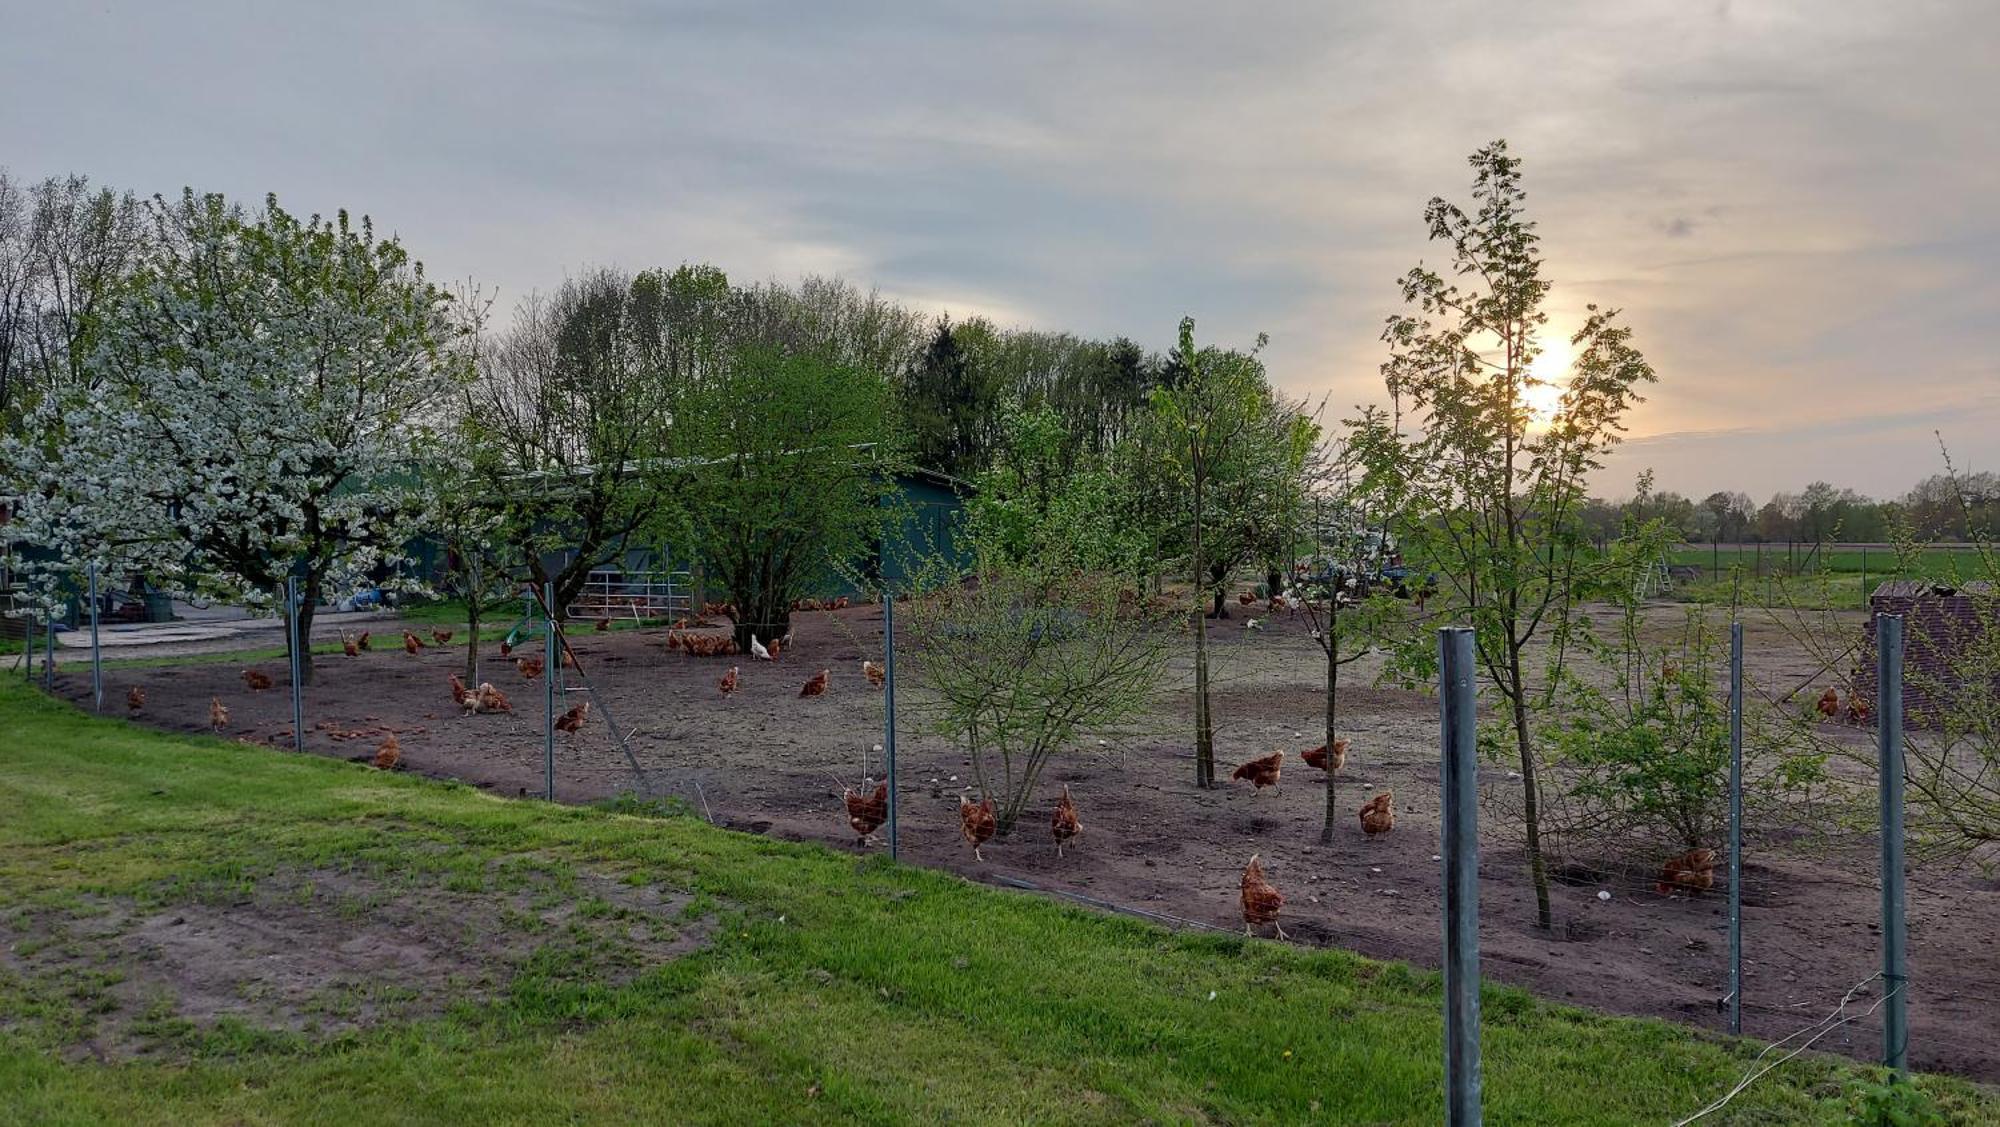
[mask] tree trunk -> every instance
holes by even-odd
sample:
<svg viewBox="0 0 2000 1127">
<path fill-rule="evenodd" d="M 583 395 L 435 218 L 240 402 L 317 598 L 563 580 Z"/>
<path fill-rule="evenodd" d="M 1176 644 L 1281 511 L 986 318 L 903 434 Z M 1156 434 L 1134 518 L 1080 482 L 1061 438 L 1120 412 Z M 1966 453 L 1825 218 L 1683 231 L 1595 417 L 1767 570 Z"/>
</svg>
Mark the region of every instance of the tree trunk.
<svg viewBox="0 0 2000 1127">
<path fill-rule="evenodd" d="M 1336 737 L 1336 708 L 1339 667 L 1334 616 L 1338 610 L 1330 610 L 1327 622 L 1324 739 L 1328 757 L 1325 784 L 1324 820 L 1320 838 L 1322 844 L 1332 844 L 1337 817 L 1337 772 L 1334 768 L 1334 745 Z"/>
<path fill-rule="evenodd" d="M 1211 607 L 1207 617 L 1214 619 L 1228 619 L 1228 612 L 1226 606 L 1226 591 L 1218 584 L 1213 592 Z"/>
<path fill-rule="evenodd" d="M 315 618 L 320 591 L 320 580 L 316 577 L 308 579 L 301 593 L 301 602 L 297 617 L 298 621 L 297 632 L 300 650 L 298 654 L 301 686 L 312 686 L 314 677 L 310 631 Z M 287 634 L 288 654 L 291 641 L 289 630 Z"/>
<path fill-rule="evenodd" d="M 466 651 L 466 683 L 476 687 L 479 683 L 479 638 L 482 604 L 476 595 L 467 599 L 467 625 L 468 635 Z"/>
<path fill-rule="evenodd" d="M 1539 796 L 1536 763 L 1527 717 L 1519 648 L 1511 645 L 1508 656 L 1513 726 L 1515 730 L 1524 794 L 1523 810 L 1532 880 L 1536 896 L 1538 925 L 1545 931 L 1553 928 L 1548 875 L 1542 847 L 1539 819 Z"/>
<path fill-rule="evenodd" d="M 1272 568 L 1267 570 L 1266 577 L 1267 597 L 1274 597 L 1283 595 L 1285 591 L 1284 573 L 1280 569 Z"/>
<path fill-rule="evenodd" d="M 1205 575 L 1201 536 L 1202 514 L 1202 477 L 1198 469 L 1194 481 L 1194 516 L 1192 546 L 1192 576 L 1197 586 L 1195 623 L 1196 659 L 1195 667 L 1196 689 L 1196 786 L 1204 788 L 1213 787 L 1215 774 L 1214 763 L 1213 729 L 1209 708 L 1209 675 L 1206 641 L 1207 620 L 1200 612 L 1200 585 Z"/>
</svg>

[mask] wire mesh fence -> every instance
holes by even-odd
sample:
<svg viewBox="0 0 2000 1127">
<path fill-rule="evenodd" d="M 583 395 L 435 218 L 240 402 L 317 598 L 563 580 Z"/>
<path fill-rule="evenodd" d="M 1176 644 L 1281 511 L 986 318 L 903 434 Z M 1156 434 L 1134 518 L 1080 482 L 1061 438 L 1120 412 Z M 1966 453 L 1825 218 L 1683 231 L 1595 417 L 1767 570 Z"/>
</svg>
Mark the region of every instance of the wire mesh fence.
<svg viewBox="0 0 2000 1127">
<path fill-rule="evenodd" d="M 1374 658 L 1343 669 L 1337 727 L 1345 758 L 1332 774 L 1307 760 L 1325 741 L 1325 659 L 1305 615 L 1237 604 L 1208 624 L 1218 785 L 1197 787 L 1186 648 L 1169 660 L 1145 709 L 1114 729 L 1087 733 L 1049 758 L 1036 777 L 999 776 L 968 742 L 939 735 L 908 602 L 889 607 L 860 595 L 801 603 L 783 622 L 752 624 L 765 654 L 740 652 L 734 607 L 665 604 L 658 615 L 549 618 L 550 593 L 530 591 L 472 639 L 463 625 L 390 609 L 323 610 L 311 624 L 312 669 L 297 730 L 307 752 L 376 762 L 393 736 L 396 768 L 470 782 L 502 794 L 576 802 L 633 799 L 680 808 L 724 826 L 866 854 L 896 850 L 903 860 L 1183 927 L 1274 936 L 1437 967 L 1443 899 L 1438 699 L 1433 692 L 1376 687 Z M 1501 819 L 1482 817 L 1478 933 L 1484 974 L 1563 1001 L 1728 1030 L 1731 994 L 1727 867 L 1690 887 L 1671 880 L 1659 850 L 1550 851 L 1551 928 L 1541 928 L 1525 850 Z M 1801 1046 L 1879 1060 L 1882 1032 L 1880 836 L 1772 820 L 1755 806 L 1746 815 L 1741 893 L 1742 1034 L 1780 1046 L 1759 1067 Z M 2000 914 L 1979 874 L 1915 864 L 1909 890 L 1911 1065 L 2000 1079 L 2000 965 L 1990 941 Z M 145 695 L 140 721 L 289 747 L 294 731 L 286 692 L 255 689 L 243 675 L 255 669 L 286 688 L 282 622 L 244 610 L 228 658 L 174 649 L 136 665 L 104 645 L 108 709 L 135 686 Z M 1245 919 L 1245 870 L 1252 857 L 1283 903 L 1271 920 Z M 1487 758 L 1477 784 L 1490 800 L 1522 791 L 1517 769 Z M 1796 659 L 1757 651 L 1752 637 L 1752 683 L 1787 684 Z M 84 700 L 88 665 L 63 662 L 57 692 Z M 898 619 L 893 686 L 885 618 Z M 1870 732 L 1859 725 L 1834 735 L 1865 748 Z M 230 713 L 226 725 L 208 723 L 212 698 Z M 996 798 L 990 828 L 976 811 L 987 796 Z"/>
</svg>

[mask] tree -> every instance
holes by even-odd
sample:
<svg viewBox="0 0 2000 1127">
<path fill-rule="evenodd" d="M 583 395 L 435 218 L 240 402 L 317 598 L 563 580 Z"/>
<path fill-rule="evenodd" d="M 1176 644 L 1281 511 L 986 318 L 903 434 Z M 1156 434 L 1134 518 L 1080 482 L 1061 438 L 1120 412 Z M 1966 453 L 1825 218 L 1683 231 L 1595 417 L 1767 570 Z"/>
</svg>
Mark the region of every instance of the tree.
<svg viewBox="0 0 2000 1127">
<path fill-rule="evenodd" d="M 1153 433 L 1145 448 L 1161 460 L 1145 472 L 1158 473 L 1166 491 L 1179 497 L 1179 504 L 1164 511 L 1171 526 L 1184 532 L 1197 610 L 1214 599 L 1213 614 L 1222 614 L 1222 585 L 1233 569 L 1249 559 L 1280 530 L 1294 529 L 1303 488 L 1301 472 L 1318 431 L 1309 418 L 1275 401 L 1255 354 L 1195 347 L 1193 318 L 1182 318 L 1176 359 L 1182 373 L 1172 385 L 1154 389 L 1148 425 Z M 1206 615 L 1197 613 L 1195 621 L 1196 784 L 1205 788 L 1214 784 L 1213 720 L 1210 708 Z"/>
<path fill-rule="evenodd" d="M 1441 570 L 1453 605 L 1475 631 L 1475 648 L 1484 679 L 1503 707 L 1523 780 L 1523 824 L 1540 925 L 1551 925 L 1547 870 L 1542 850 L 1535 715 L 1554 702 L 1575 625 L 1574 607 L 1591 565 L 1579 516 L 1587 476 L 1617 439 L 1637 386 L 1656 378 L 1611 311 L 1589 306 L 1586 320 L 1571 338 L 1576 360 L 1559 400 L 1544 419 L 1529 406 L 1543 382 L 1533 371 L 1547 319 L 1543 309 L 1551 284 L 1542 277 L 1535 225 L 1524 216 L 1519 161 L 1500 140 L 1472 154 L 1474 212 L 1437 198 L 1425 210 L 1431 238 L 1450 249 L 1449 275 L 1420 266 L 1407 273 L 1401 289 L 1410 311 L 1390 316 L 1383 335 L 1392 355 L 1382 368 L 1391 398 L 1417 415 L 1420 431 L 1381 447 L 1377 471 L 1392 475 L 1412 506 L 1410 528 L 1421 552 Z M 1527 651 L 1540 638 L 1552 652 L 1531 663 Z"/>
<path fill-rule="evenodd" d="M 1036 576 L 989 565 L 969 583 L 944 582 L 910 602 L 910 658 L 916 682 L 925 691 L 918 705 L 935 731 L 966 746 L 981 797 L 996 797 L 999 834 L 1008 835 L 1031 798 L 1041 773 L 1053 757 L 1076 750 L 1080 735 L 1108 733 L 1142 711 L 1156 690 L 1176 631 L 1173 612 L 1122 587 L 1116 575 L 1079 573 L 1052 587 Z"/>
<path fill-rule="evenodd" d="M 1397 501 L 1394 479 L 1369 471 L 1368 453 L 1396 440 L 1392 423 L 1379 408 L 1369 408 L 1347 423 L 1347 433 L 1332 447 L 1324 463 L 1316 469 L 1312 500 L 1314 553 L 1311 571 L 1293 588 L 1312 626 L 1312 636 L 1325 657 L 1323 746 L 1330 751 L 1324 781 L 1324 815 L 1320 842 L 1331 845 L 1338 813 L 1338 767 L 1331 754 L 1338 738 L 1338 696 L 1341 670 L 1398 638 L 1407 622 L 1407 604 L 1379 580 L 1390 546 L 1388 532 Z"/>
<path fill-rule="evenodd" d="M 736 641 L 746 652 L 752 638 L 767 642 L 789 632 L 791 605 L 874 545 L 893 511 L 888 504 L 900 461 L 889 380 L 877 372 L 852 367 L 813 352 L 790 352 L 776 345 L 751 341 L 739 344 L 730 363 L 702 386 L 675 424 L 677 450 L 682 450 L 690 526 L 711 575 L 722 582 L 737 608 Z"/>
<path fill-rule="evenodd" d="M 992 468 L 980 475 L 967 506 L 966 531 L 979 559 L 1051 586 L 1079 573 L 1132 575 L 1138 571 L 1145 555 L 1146 539 L 1121 517 L 1126 485 L 1104 456 L 1085 451 L 1070 452 L 1070 433 L 1055 408 L 1045 405 L 1010 410 L 1004 418 L 1001 441 Z"/>
<path fill-rule="evenodd" d="M 20 471 L 21 537 L 55 550 L 69 567 L 93 561 L 104 571 L 143 571 L 187 591 L 267 606 L 288 575 L 303 582 L 300 638 L 308 638 L 315 607 L 332 586 L 381 567 L 414 533 L 421 508 L 409 472 L 433 420 L 459 386 L 468 365 L 457 350 L 451 297 L 431 284 L 395 239 L 377 240 L 369 221 L 295 219 L 271 197 L 255 215 L 190 190 L 177 202 L 158 201 L 149 209 L 157 237 L 152 251 L 102 314 L 84 388 L 44 404 L 45 417 L 61 412 L 65 441 L 53 452 L 13 441 L 7 454 Z M 300 661 L 310 679 L 310 650 Z"/>
<path fill-rule="evenodd" d="M 670 471 L 663 460 L 671 419 L 706 363 L 703 302 L 718 283 L 727 294 L 727 282 L 687 267 L 669 278 L 650 273 L 637 278 L 602 269 L 568 281 L 549 298 L 532 295 L 518 307 L 512 330 L 479 353 L 478 379 L 466 393 L 467 451 L 484 473 L 484 498 L 502 506 L 500 524 L 517 536 L 518 562 L 538 588 L 553 582 L 559 617 L 581 592 L 593 570 L 623 553 L 633 539 L 663 534 L 677 512 Z M 674 307 L 687 312 L 691 327 L 668 313 Z"/>
</svg>

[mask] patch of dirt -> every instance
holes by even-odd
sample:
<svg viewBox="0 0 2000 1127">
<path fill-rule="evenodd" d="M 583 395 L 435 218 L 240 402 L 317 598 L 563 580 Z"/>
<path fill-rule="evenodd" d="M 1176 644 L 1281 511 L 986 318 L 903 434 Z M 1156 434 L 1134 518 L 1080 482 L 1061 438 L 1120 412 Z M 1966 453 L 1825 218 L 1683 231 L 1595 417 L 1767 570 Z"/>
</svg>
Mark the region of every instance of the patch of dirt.
<svg viewBox="0 0 2000 1127">
<path fill-rule="evenodd" d="M 1303 616 L 1278 615 L 1247 631 L 1238 617 L 1212 623 L 1218 755 L 1222 768 L 1284 749 L 1283 789 L 1254 793 L 1244 783 L 1203 790 L 1192 785 L 1190 659 L 1173 662 L 1157 708 L 1127 731 L 1052 763 L 1018 832 L 988 845 L 979 864 L 958 836 L 957 800 L 974 782 L 965 753 L 924 731 L 914 693 L 899 694 L 899 813 L 903 859 L 985 881 L 1018 882 L 1238 931 L 1238 877 L 1253 851 L 1286 897 L 1284 927 L 1301 940 L 1436 968 L 1441 949 L 1437 798 L 1439 737 L 1434 697 L 1370 686 L 1377 666 L 1366 660 L 1343 670 L 1342 725 L 1354 748 L 1340 782 L 1334 844 L 1318 843 L 1325 801 L 1322 777 L 1295 756 L 1320 742 L 1323 660 Z M 795 615 L 795 638 L 778 663 L 690 657 L 664 649 L 662 631 L 580 632 L 572 642 L 658 796 L 678 796 L 722 825 L 852 850 L 839 790 L 882 773 L 883 697 L 865 681 L 859 661 L 881 651 L 880 607 Z M 1726 911 L 1721 891 L 1688 900 L 1657 895 L 1645 869 L 1577 872 L 1553 887 L 1554 930 L 1539 930 L 1523 858 L 1494 818 L 1482 815 L 1481 938 L 1485 974 L 1561 1001 L 1722 1029 L 1727 962 Z M 489 656 L 484 674 L 514 699 L 513 715 L 461 716 L 448 695 L 447 674 L 464 670 L 463 650 L 378 651 L 353 659 L 321 658 L 319 680 L 306 693 L 309 751 L 349 759 L 396 731 L 408 770 L 473 783 L 509 797 L 542 793 L 544 684 Z M 1880 965 L 1878 861 L 1864 841 L 1843 855 L 1809 856 L 1790 843 L 1800 826 L 1752 825 L 1745 887 L 1745 1033 L 1772 1041 L 1816 1022 Z M 2000 1081 L 2000 902 L 1996 882 L 1967 872 L 1918 865 L 1910 876 L 1912 1064 Z M 149 690 L 141 721 L 183 731 L 205 730 L 210 695 L 220 696 L 233 714 L 228 736 L 286 746 L 291 717 L 279 662 L 277 690 L 248 693 L 233 665 L 192 665 L 112 674 L 106 708 L 116 710 L 133 682 Z M 582 803 L 638 788 L 597 707 L 579 734 L 557 737 L 557 798 Z M 1773 626 L 1750 631 L 1749 671 L 1778 693 L 1815 677 L 1817 664 Z M 1058 860 L 1046 823 L 1061 785 L 1071 786 L 1085 830 Z M 1838 1029 L 1819 1046 L 1870 1060 L 1879 1054 L 1880 1014 Z M 1384 788 L 1396 793 L 1396 831 L 1374 840 L 1361 834 L 1355 809 Z M 1677 635 L 1687 610 L 1667 604 L 1649 611 L 1649 633 Z M 827 694 L 800 700 L 800 685 L 823 667 L 833 670 Z M 1519 788 L 1502 766 L 1482 771 L 1483 789 Z M 716 682 L 731 664 L 741 667 L 741 692 L 724 698 Z M 89 688 L 73 669 L 61 682 L 75 700 Z M 1856 996 L 1862 1010 L 1879 998 L 1879 980 Z"/>
<path fill-rule="evenodd" d="M 209 1030 L 225 1019 L 262 1031 L 318 1038 L 438 1015 L 451 1005 L 492 999 L 504 991 L 531 957 L 547 949 L 560 956 L 548 964 L 599 983 L 621 984 L 651 966 L 693 951 L 704 942 L 709 924 L 684 917 L 688 896 L 589 876 L 561 889 L 546 880 L 509 877 L 476 892 L 341 871 L 310 871 L 269 877 L 248 888 L 179 890 L 162 906 L 94 895 L 66 908 L 21 909 L 0 920 L 0 963 L 34 995 L 63 1002 L 57 1009 L 78 1015 L 74 1027 L 57 1031 L 77 1055 L 105 1060 L 178 1055 L 191 1034 Z"/>
</svg>

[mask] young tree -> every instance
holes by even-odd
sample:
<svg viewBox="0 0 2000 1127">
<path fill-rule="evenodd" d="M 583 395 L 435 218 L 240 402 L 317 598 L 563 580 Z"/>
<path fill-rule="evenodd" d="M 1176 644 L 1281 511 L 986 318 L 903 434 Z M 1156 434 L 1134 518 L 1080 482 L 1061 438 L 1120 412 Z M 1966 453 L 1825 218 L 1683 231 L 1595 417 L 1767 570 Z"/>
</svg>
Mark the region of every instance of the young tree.
<svg viewBox="0 0 2000 1127">
<path fill-rule="evenodd" d="M 1297 528 L 1296 507 L 1303 491 L 1301 472 L 1318 431 L 1310 419 L 1274 399 L 1255 351 L 1244 353 L 1195 347 L 1192 317 L 1180 323 L 1176 379 L 1153 392 L 1147 447 L 1161 462 L 1149 468 L 1181 502 L 1166 513 L 1174 528 L 1183 529 L 1197 608 L 1214 605 L 1195 617 L 1196 784 L 1205 788 L 1214 784 L 1214 740 L 1210 699 L 1206 617 L 1222 615 L 1223 586 L 1232 570 L 1253 557 L 1271 530 Z"/>
<path fill-rule="evenodd" d="M 887 505 L 898 460 L 889 382 L 878 373 L 849 367 L 812 353 L 790 353 L 770 344 L 740 344 L 732 362 L 704 385 L 676 421 L 677 447 L 687 452 L 683 470 L 690 526 L 712 578 L 721 580 L 737 608 L 736 641 L 746 651 L 752 638 L 767 642 L 789 632 L 791 604 L 875 543 L 893 512 Z"/>
<path fill-rule="evenodd" d="M 1114 575 L 1079 573 L 1052 587 L 1039 576 L 988 566 L 969 583 L 945 582 L 910 603 L 910 658 L 916 683 L 925 691 L 919 703 L 934 730 L 968 748 L 980 796 L 996 798 L 1000 834 L 1008 834 L 1031 799 L 1040 774 L 1054 756 L 1073 751 L 1084 734 L 1108 734 L 1142 710 L 1157 690 L 1176 631 L 1175 614 L 1129 592 Z"/>
<path fill-rule="evenodd" d="M 1567 383 L 1553 388 L 1536 373 L 1550 282 L 1544 279 L 1534 224 L 1524 216 L 1519 162 L 1497 141 L 1472 155 L 1474 213 L 1437 198 L 1425 208 L 1430 237 L 1447 245 L 1452 263 L 1447 274 L 1420 266 L 1407 273 L 1401 288 L 1410 311 L 1390 317 L 1383 335 L 1392 355 L 1382 368 L 1393 400 L 1418 416 L 1419 432 L 1383 448 L 1392 457 L 1379 469 L 1394 475 L 1412 507 L 1409 529 L 1443 574 L 1453 605 L 1475 630 L 1478 661 L 1505 714 L 1522 777 L 1524 829 L 1540 924 L 1551 925 L 1547 870 L 1541 844 L 1539 761 L 1533 717 L 1552 702 L 1565 671 L 1565 648 L 1573 638 L 1575 600 L 1591 566 L 1579 520 L 1587 475 L 1616 442 L 1638 386 L 1656 378 L 1613 312 L 1592 307 L 1571 340 L 1575 358 Z M 1529 647 L 1546 640 L 1550 653 L 1531 662 Z"/>
<path fill-rule="evenodd" d="M 1341 669 L 1398 640 L 1410 619 L 1407 589 L 1400 600 L 1391 588 L 1380 581 L 1389 546 L 1388 533 L 1397 501 L 1393 479 L 1369 472 L 1366 453 L 1394 440 L 1393 426 L 1380 408 L 1366 408 L 1314 469 L 1311 534 L 1315 549 L 1311 571 L 1292 589 L 1311 623 L 1312 635 L 1325 657 L 1323 745 L 1329 753 L 1324 782 L 1325 799 L 1321 843 L 1332 844 L 1336 821 L 1339 766 L 1331 755 L 1338 739 L 1338 697 Z"/>
<path fill-rule="evenodd" d="M 430 284 L 397 241 L 377 239 L 368 220 L 297 220 L 271 199 L 254 215 L 190 190 L 178 202 L 155 202 L 156 248 L 104 313 L 90 360 L 88 385 L 45 408 L 62 414 L 65 441 L 53 452 L 14 441 L 7 454 L 20 472 L 21 538 L 56 550 L 70 567 L 92 560 L 107 570 L 145 571 L 183 590 L 265 606 L 289 575 L 304 586 L 300 637 L 308 637 L 314 609 L 331 584 L 372 571 L 411 537 L 420 508 L 408 473 L 431 421 L 458 387 L 465 370 L 449 295 Z M 310 651 L 300 656 L 309 680 Z"/>
</svg>

